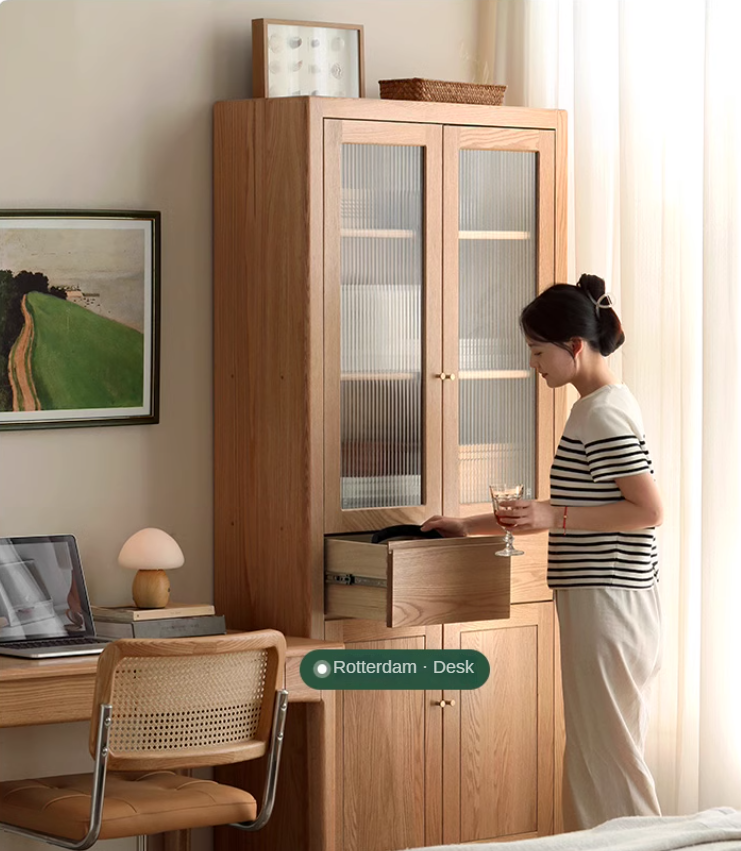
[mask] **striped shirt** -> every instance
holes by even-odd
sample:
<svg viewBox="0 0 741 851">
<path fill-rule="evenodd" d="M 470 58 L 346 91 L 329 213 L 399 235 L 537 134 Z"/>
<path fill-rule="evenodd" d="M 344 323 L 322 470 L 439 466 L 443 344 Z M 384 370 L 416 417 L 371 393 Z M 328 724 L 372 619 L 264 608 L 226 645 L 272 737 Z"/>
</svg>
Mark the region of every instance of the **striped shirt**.
<svg viewBox="0 0 741 851">
<path fill-rule="evenodd" d="M 606 505 L 624 500 L 616 482 L 617 478 L 655 471 L 644 438 L 641 413 L 635 398 L 623 384 L 605 385 L 576 402 L 568 419 L 551 468 L 550 485 L 552 506 L 593 506 Z M 649 588 L 658 580 L 658 559 L 655 527 L 629 532 L 593 532 L 567 528 L 566 532 L 554 531 L 549 532 L 548 583 L 551 588 L 590 587 Z"/>
</svg>

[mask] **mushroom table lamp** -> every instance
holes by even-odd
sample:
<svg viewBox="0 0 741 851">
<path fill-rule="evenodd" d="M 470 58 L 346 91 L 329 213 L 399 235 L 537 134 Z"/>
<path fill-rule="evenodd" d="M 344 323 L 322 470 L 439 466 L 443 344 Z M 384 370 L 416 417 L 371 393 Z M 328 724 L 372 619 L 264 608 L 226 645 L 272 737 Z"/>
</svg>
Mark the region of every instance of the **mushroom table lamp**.
<svg viewBox="0 0 741 851">
<path fill-rule="evenodd" d="M 118 556 L 118 564 L 125 568 L 137 570 L 132 588 L 134 602 L 137 607 L 151 609 L 166 607 L 169 600 L 170 584 L 166 571 L 181 567 L 184 563 L 184 555 L 178 543 L 167 533 L 157 528 L 145 528 L 132 535 L 124 544 Z"/>
</svg>

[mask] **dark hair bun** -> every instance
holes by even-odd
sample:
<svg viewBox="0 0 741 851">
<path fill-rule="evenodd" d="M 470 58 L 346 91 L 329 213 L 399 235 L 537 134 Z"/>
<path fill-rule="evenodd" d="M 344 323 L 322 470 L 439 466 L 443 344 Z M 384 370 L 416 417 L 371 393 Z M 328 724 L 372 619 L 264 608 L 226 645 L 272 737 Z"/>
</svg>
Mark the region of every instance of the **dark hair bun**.
<svg viewBox="0 0 741 851">
<path fill-rule="evenodd" d="M 605 299 L 606 291 L 606 285 L 604 280 L 598 276 L 589 274 L 582 274 L 575 286 L 588 297 L 596 314 L 599 332 L 598 343 L 600 353 L 604 356 L 610 355 L 623 344 L 625 337 L 620 320 L 614 310 L 609 295 Z"/>
</svg>

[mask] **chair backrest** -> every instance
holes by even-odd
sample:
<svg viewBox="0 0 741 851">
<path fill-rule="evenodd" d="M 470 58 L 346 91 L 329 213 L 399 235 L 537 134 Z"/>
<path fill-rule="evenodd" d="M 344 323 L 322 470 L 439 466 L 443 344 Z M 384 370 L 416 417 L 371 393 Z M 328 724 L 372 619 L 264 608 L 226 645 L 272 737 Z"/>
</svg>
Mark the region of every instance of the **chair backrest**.
<svg viewBox="0 0 741 851">
<path fill-rule="evenodd" d="M 97 731 L 98 706 L 112 704 L 108 767 L 113 770 L 142 770 L 220 765 L 260 757 L 266 752 L 271 729 L 276 691 L 283 686 L 285 655 L 285 637 L 274 629 L 255 632 L 185 639 L 121 639 L 108 645 L 101 655 L 97 671 L 90 749 L 94 753 Z"/>
</svg>

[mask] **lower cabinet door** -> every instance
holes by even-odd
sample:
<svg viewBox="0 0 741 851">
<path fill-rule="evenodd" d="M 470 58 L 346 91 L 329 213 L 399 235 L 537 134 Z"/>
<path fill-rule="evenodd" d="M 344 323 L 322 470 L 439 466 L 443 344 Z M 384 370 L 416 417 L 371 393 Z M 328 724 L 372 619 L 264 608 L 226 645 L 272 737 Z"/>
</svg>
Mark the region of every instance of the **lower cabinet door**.
<svg viewBox="0 0 741 851">
<path fill-rule="evenodd" d="M 337 848 L 343 851 L 388 851 L 432 845 L 534 837 L 554 833 L 554 611 L 552 602 L 513 604 L 509 619 L 437 626 L 389 629 L 372 621 L 338 620 L 325 622 L 325 638 L 344 642 L 347 649 L 461 649 L 481 651 L 490 663 L 490 676 L 482 687 L 468 691 L 348 691 L 338 694 L 337 721 Z"/>
<path fill-rule="evenodd" d="M 363 691 L 340 692 L 337 710 L 338 752 L 337 847 L 343 851 L 389 851 L 442 843 L 442 721 L 441 692 L 411 690 Z M 347 649 L 384 649 L 395 650 L 440 649 L 442 627 L 428 627 L 389 629 L 371 621 L 326 621 L 325 636 L 344 641 Z"/>
<path fill-rule="evenodd" d="M 554 612 L 552 603 L 529 603 L 512 606 L 509 620 L 444 626 L 444 648 L 478 650 L 488 658 L 492 670 L 486 684 L 475 690 L 444 693 L 443 732 L 443 831 L 445 844 L 501 839 L 520 839 L 554 832 Z"/>
</svg>

